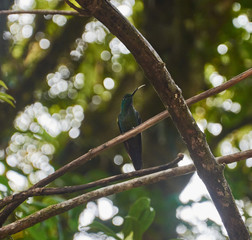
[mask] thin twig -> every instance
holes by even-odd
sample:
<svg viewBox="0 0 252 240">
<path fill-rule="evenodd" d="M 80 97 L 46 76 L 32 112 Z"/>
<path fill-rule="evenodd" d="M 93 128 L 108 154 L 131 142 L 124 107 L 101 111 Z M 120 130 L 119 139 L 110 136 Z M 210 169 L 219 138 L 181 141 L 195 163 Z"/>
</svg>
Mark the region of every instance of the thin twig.
<svg viewBox="0 0 252 240">
<path fill-rule="evenodd" d="M 206 99 L 206 98 L 217 94 L 231 87 L 248 77 L 252 75 L 252 68 L 249 69 L 236 76 L 232 78 L 226 82 L 216 87 L 210 89 L 206 91 L 192 97 L 187 100 L 186 101 L 189 106 L 201 100 Z"/>
<path fill-rule="evenodd" d="M 21 14 L 36 14 L 49 15 L 53 15 L 57 14 L 62 15 L 79 16 L 90 16 L 88 15 L 84 15 L 81 13 L 75 11 L 63 10 L 47 10 L 39 9 L 36 9 L 32 10 L 2 10 L 0 11 L 0 15 L 4 15 Z"/>
<path fill-rule="evenodd" d="M 52 205 L 13 223 L 7 225 L 1 228 L 0 229 L 0 239 L 5 237 L 5 236 L 13 234 L 30 227 L 36 224 L 54 216 L 60 214 L 80 205 L 99 198 L 107 196 L 134 188 L 155 183 L 172 177 L 176 177 L 194 172 L 195 168 L 193 164 L 188 164 L 190 165 L 180 167 L 176 167 L 171 169 L 164 170 L 133 179 L 129 180 L 125 182 L 119 183 L 86 193 L 82 195 L 66 201 L 62 202 L 58 204 Z M 239 161 L 252 156 L 252 149 L 247 151 L 241 152 L 230 155 L 217 158 L 218 163 L 229 163 Z"/>
<path fill-rule="evenodd" d="M 45 186 L 59 177 L 72 170 L 84 164 L 89 160 L 106 150 L 118 144 L 123 142 L 128 139 L 149 128 L 154 125 L 166 118 L 170 116 L 167 110 L 160 113 L 149 119 L 135 128 L 129 131 L 122 135 L 120 135 L 95 148 L 91 149 L 85 154 L 74 160 L 57 170 L 52 174 L 43 179 L 29 189 L 32 189 Z M 252 67 L 246 71 L 234 77 L 227 82 L 217 87 L 208 90 L 191 98 L 186 101 L 188 105 L 190 105 L 225 90 L 244 79 L 252 75 Z M 14 209 L 23 202 L 26 198 L 24 197 L 19 201 L 12 203 L 5 207 L 4 211 L 0 212 L 0 224 L 4 222 L 5 220 Z"/>
</svg>

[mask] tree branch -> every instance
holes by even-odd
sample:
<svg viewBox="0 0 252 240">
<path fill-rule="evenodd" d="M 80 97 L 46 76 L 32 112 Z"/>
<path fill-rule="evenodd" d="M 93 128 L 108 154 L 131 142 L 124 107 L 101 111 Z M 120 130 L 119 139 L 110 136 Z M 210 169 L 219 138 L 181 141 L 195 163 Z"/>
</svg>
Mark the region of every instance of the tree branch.
<svg viewBox="0 0 252 240">
<path fill-rule="evenodd" d="M 12 202 L 20 200 L 25 198 L 26 200 L 28 197 L 37 196 L 47 195 L 64 194 L 68 193 L 67 194 L 96 187 L 101 187 L 106 186 L 117 181 L 122 180 L 129 179 L 135 177 L 143 176 L 149 174 L 160 171 L 165 170 L 174 166 L 180 161 L 183 159 L 184 155 L 180 153 L 179 153 L 177 157 L 172 161 L 166 164 L 155 167 L 153 167 L 123 174 L 121 174 L 109 177 L 95 181 L 90 183 L 74 186 L 67 186 L 60 188 L 41 188 L 29 189 L 13 195 L 8 196 L 4 198 L 0 201 L 0 209 L 4 207 L 6 205 Z"/>
<path fill-rule="evenodd" d="M 89 17 L 90 15 L 85 12 L 80 12 L 64 10 L 47 10 L 39 9 L 36 9 L 32 10 L 2 10 L 0 11 L 0 15 L 4 15 L 19 14 L 36 14 L 49 15 L 53 15 L 58 14 L 63 15 L 78 16 L 85 17 Z"/>
<path fill-rule="evenodd" d="M 168 111 L 166 110 L 162 112 L 149 119 L 135 128 L 122 135 L 120 135 L 95 148 L 91 149 L 85 154 L 76 159 L 57 170 L 52 174 L 43 179 L 29 189 L 29 190 L 45 186 L 56 179 L 68 172 L 84 164 L 91 159 L 106 150 L 132 137 L 158 123 L 166 118 L 170 116 Z M 238 83 L 248 77 L 252 75 L 252 67 L 246 71 L 234 77 L 225 83 L 217 87 L 208 90 L 204 92 L 190 98 L 186 101 L 189 106 L 208 97 L 212 96 L 225 90 Z M 0 227 L 3 224 L 12 211 L 26 199 L 25 195 L 21 200 L 9 204 L 4 210 L 5 211 L 0 212 Z M 1 202 L 4 200 L 0 200 L 0 206 L 6 206 Z"/>
<path fill-rule="evenodd" d="M 231 87 L 248 77 L 252 75 L 252 68 L 249 69 L 232 78 L 226 82 L 216 87 L 212 88 L 190 98 L 191 99 L 186 100 L 187 105 L 191 106 L 190 105 L 195 103 L 206 98 L 217 94 Z"/>
<path fill-rule="evenodd" d="M 15 222 L 0 228 L 0 239 L 30 227 L 36 224 L 54 216 L 62 213 L 87 202 L 93 200 L 113 194 L 132 189 L 138 187 L 155 183 L 172 177 L 176 177 L 194 172 L 196 170 L 193 164 L 188 164 L 190 165 L 180 167 L 176 167 L 172 169 L 160 170 L 159 172 L 153 173 L 124 182 L 105 187 L 86 193 L 82 195 L 58 204 L 52 205 L 39 211 L 24 218 Z M 241 152 L 217 158 L 218 163 L 224 164 L 239 161 L 252 156 L 252 149 L 247 151 Z M 127 176 L 142 172 L 150 169 L 146 169 L 137 171 L 127 174 L 121 174 Z M 178 161 L 182 156 L 178 156 L 174 161 Z M 110 179 L 108 182 L 112 180 L 109 178 L 106 180 Z M 42 189 L 38 189 L 39 192 Z"/>
<path fill-rule="evenodd" d="M 153 173 L 162 171 L 170 168 L 174 166 L 183 159 L 184 155 L 179 153 L 177 157 L 172 161 L 166 164 L 158 166 L 127 173 L 112 176 L 105 178 L 92 182 L 85 184 L 74 186 L 67 186 L 60 188 L 41 188 L 29 189 L 13 195 L 8 196 L 2 199 L 0 203 L 0 208 L 2 208 L 6 205 L 12 202 L 20 200 L 25 198 L 26 199 L 30 197 L 37 196 L 45 196 L 50 195 L 67 194 L 72 193 L 89 189 L 97 187 L 102 187 L 107 186 L 120 180 L 127 180 L 134 177 L 138 177 L 147 175 Z M 232 154 L 225 156 L 217 157 L 217 162 L 223 164 L 227 164 L 245 159 L 246 158 L 252 157 L 252 150 L 245 151 Z M 194 170 L 195 172 L 195 167 Z"/>
</svg>

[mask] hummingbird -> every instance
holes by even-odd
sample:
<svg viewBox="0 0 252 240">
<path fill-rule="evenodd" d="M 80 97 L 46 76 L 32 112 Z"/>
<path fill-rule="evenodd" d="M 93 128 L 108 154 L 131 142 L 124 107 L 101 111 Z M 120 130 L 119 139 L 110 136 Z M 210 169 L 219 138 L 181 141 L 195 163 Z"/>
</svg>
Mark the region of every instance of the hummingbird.
<svg viewBox="0 0 252 240">
<path fill-rule="evenodd" d="M 132 129 L 140 124 L 141 124 L 141 119 L 139 114 L 136 110 L 133 105 L 133 97 L 136 92 L 141 88 L 145 86 L 146 85 L 142 85 L 140 86 L 134 90 L 132 94 L 127 94 L 123 97 L 121 105 L 121 111 L 118 117 L 118 125 L 121 133 L 124 133 Z M 124 142 L 125 147 L 128 154 L 133 163 L 135 170 L 138 170 L 142 168 L 142 149 L 141 136 L 141 132 L 137 135 L 129 139 Z"/>
</svg>

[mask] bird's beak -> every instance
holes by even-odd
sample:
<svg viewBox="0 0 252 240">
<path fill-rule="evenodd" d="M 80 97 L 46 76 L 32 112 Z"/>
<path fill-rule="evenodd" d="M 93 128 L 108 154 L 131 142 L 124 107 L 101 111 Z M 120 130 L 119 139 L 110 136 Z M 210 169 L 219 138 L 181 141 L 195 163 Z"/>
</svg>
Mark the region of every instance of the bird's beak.
<svg viewBox="0 0 252 240">
<path fill-rule="evenodd" d="M 140 86 L 134 90 L 135 91 L 131 94 L 132 98 L 134 94 L 141 88 L 147 85 L 144 84 Z"/>
</svg>

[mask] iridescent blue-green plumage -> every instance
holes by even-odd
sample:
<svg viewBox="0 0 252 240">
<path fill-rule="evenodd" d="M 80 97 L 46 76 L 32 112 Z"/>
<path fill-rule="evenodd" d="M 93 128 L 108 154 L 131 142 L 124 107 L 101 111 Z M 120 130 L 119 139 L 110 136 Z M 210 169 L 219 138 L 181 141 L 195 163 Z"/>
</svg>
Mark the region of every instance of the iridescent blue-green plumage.
<svg viewBox="0 0 252 240">
<path fill-rule="evenodd" d="M 133 105 L 133 97 L 135 93 L 138 89 L 142 87 L 143 86 L 139 86 L 132 94 L 126 94 L 123 99 L 121 105 L 121 111 L 118 117 L 118 122 L 119 128 L 121 133 L 124 133 L 139 125 L 141 123 L 141 119 L 138 112 L 135 109 Z M 142 150 L 141 137 L 141 133 L 140 133 L 134 137 L 129 139 L 124 142 L 125 147 L 133 163 L 135 169 L 138 170 L 142 168 Z"/>
</svg>

